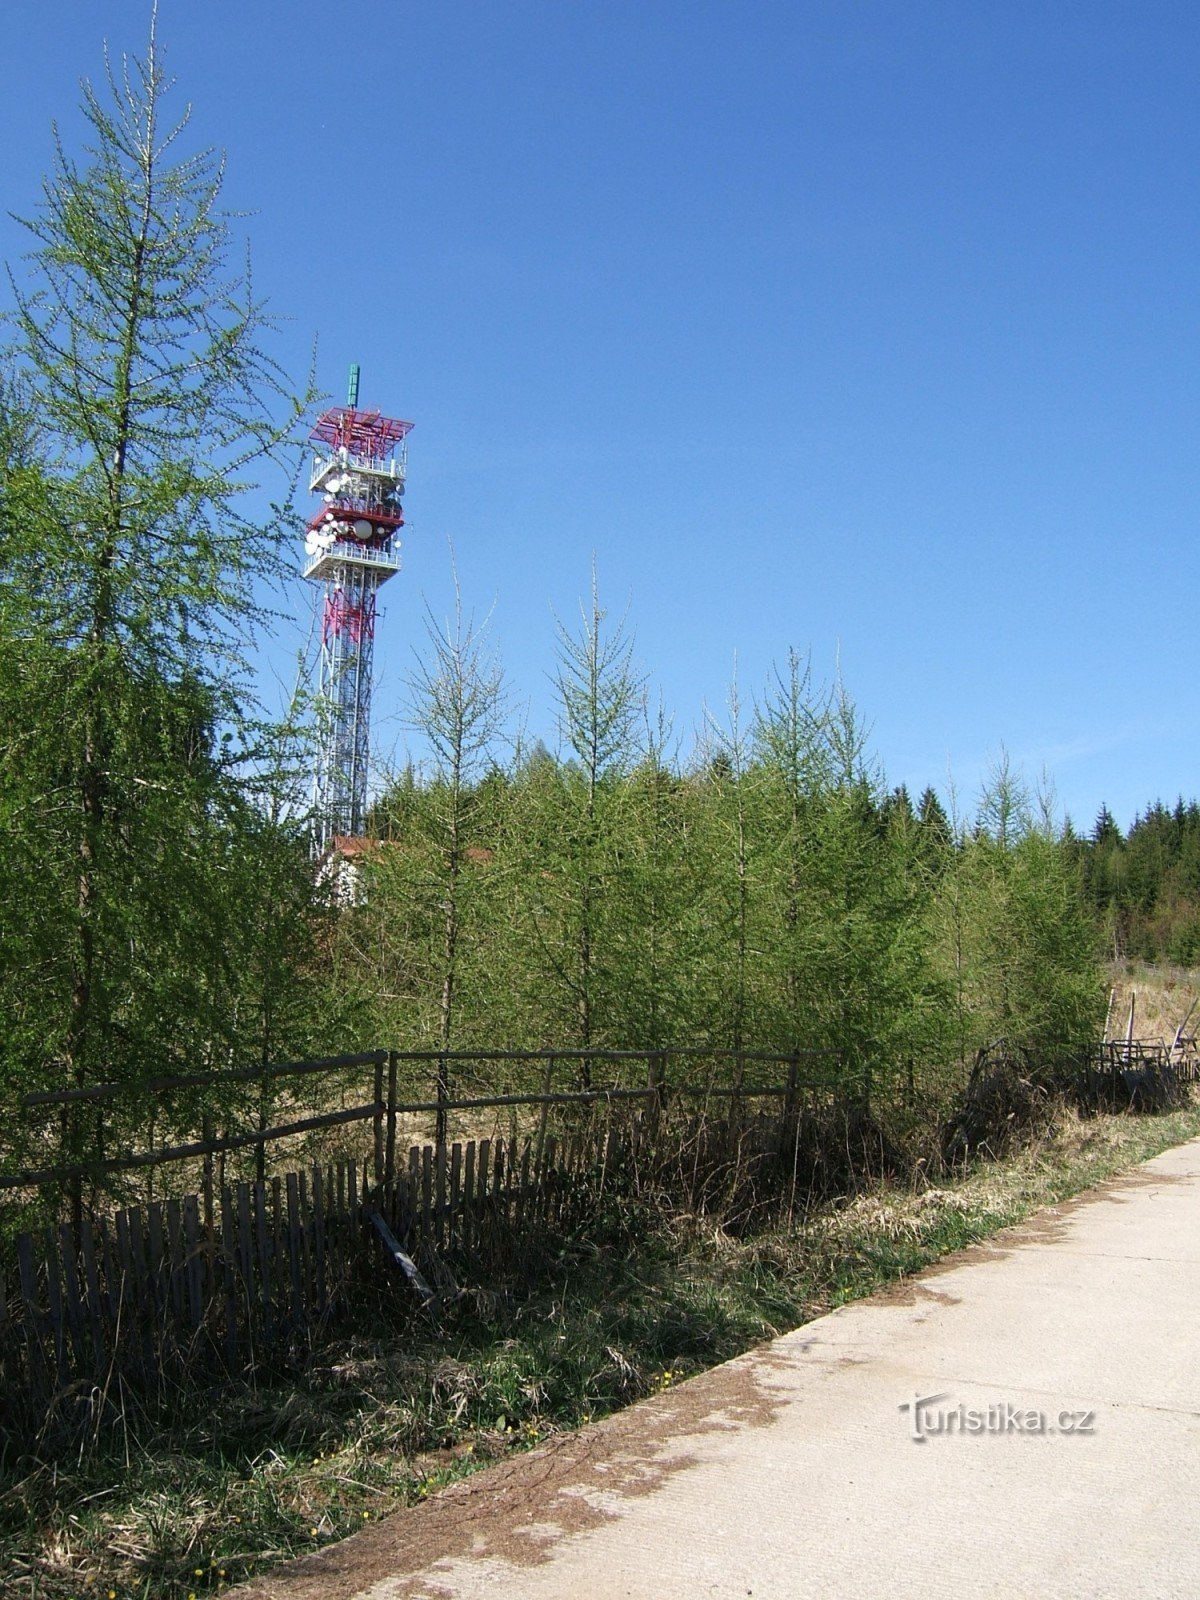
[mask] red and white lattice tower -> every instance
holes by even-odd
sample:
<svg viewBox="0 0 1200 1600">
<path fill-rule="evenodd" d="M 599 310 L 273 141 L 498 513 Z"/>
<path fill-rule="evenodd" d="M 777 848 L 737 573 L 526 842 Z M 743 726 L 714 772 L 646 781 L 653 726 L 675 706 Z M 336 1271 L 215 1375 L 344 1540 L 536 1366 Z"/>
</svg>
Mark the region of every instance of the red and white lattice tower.
<svg viewBox="0 0 1200 1600">
<path fill-rule="evenodd" d="M 351 367 L 349 405 L 326 410 L 309 436 L 316 446 L 309 489 L 323 496 L 323 504 L 307 525 L 304 576 L 322 586 L 319 615 L 321 633 L 318 694 L 319 728 L 313 794 L 315 848 L 322 852 L 335 838 L 362 835 L 366 815 L 373 657 L 378 588 L 400 569 L 399 532 L 404 522 L 401 501 L 405 485 L 406 439 L 412 424 L 358 408 L 358 366 Z"/>
</svg>

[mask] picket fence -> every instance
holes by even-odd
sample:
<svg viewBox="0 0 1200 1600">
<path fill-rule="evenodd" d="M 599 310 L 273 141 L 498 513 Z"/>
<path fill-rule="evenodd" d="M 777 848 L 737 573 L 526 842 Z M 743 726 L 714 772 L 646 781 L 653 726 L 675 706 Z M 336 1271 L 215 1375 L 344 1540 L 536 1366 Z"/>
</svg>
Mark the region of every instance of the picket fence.
<svg viewBox="0 0 1200 1600">
<path fill-rule="evenodd" d="M 589 1079 L 619 1065 L 625 1075 L 587 1089 L 554 1089 L 554 1071 L 566 1065 L 577 1082 L 580 1062 L 568 1053 L 521 1056 L 522 1067 L 536 1066 L 542 1092 L 449 1096 L 447 1059 L 431 1058 L 437 1081 L 427 1099 L 404 1101 L 397 1083 L 397 1054 L 376 1053 L 271 1069 L 307 1083 L 315 1071 L 368 1067 L 374 1093 L 365 1103 L 277 1124 L 216 1132 L 206 1113 L 203 1139 L 100 1160 L 91 1169 L 102 1200 L 66 1218 L 75 1167 L 0 1172 L 0 1191 L 22 1197 L 59 1194 L 60 1219 L 18 1234 L 10 1251 L 0 1252 L 0 1428 L 10 1430 L 99 1416 L 116 1397 L 256 1371 L 298 1359 L 341 1316 L 369 1297 L 399 1292 L 433 1315 L 456 1291 L 455 1270 L 482 1282 L 531 1237 L 563 1227 L 620 1175 L 656 1165 L 674 1192 L 704 1197 L 724 1172 L 747 1173 L 778 1156 L 784 1121 L 795 1118 L 802 1098 L 830 1100 L 830 1088 L 800 1084 L 797 1058 L 739 1057 L 732 1084 L 677 1084 L 668 1109 L 664 1053 L 594 1052 L 585 1060 Z M 229 1151 L 294 1150 L 297 1131 L 308 1136 L 370 1124 L 359 1154 L 299 1163 L 273 1174 L 222 1181 Z M 104 1184 L 117 1193 L 125 1173 L 197 1171 L 197 1191 L 105 1208 Z M 27 1096 L 32 1112 L 86 1111 L 117 1092 L 104 1087 Z M 447 1134 L 452 1122 L 489 1116 L 510 1118 L 510 1135 L 455 1139 Z M 438 1137 L 399 1149 L 401 1118 L 418 1111 L 434 1118 Z M 786 1083 L 755 1085 L 746 1079 L 749 1066 L 787 1061 Z M 192 1085 L 190 1079 L 161 1079 L 161 1094 Z"/>
<path fill-rule="evenodd" d="M 428 1307 L 454 1288 L 447 1261 L 472 1256 L 485 1261 L 526 1229 L 558 1227 L 596 1165 L 597 1145 L 579 1136 L 565 1142 L 552 1136 L 513 1143 L 502 1138 L 409 1149 L 406 1167 L 380 1186 L 368 1183 L 368 1169 L 351 1159 L 218 1188 L 209 1220 L 202 1195 L 187 1195 L 18 1236 L 15 1269 L 0 1275 L 0 1412 L 11 1424 L 51 1408 L 95 1412 L 123 1384 L 150 1391 L 215 1374 L 237 1374 L 298 1353 L 358 1297 L 378 1290 L 390 1267 L 379 1235 L 400 1249 Z M 618 1139 L 604 1139 L 599 1162 L 619 1160 Z"/>
</svg>

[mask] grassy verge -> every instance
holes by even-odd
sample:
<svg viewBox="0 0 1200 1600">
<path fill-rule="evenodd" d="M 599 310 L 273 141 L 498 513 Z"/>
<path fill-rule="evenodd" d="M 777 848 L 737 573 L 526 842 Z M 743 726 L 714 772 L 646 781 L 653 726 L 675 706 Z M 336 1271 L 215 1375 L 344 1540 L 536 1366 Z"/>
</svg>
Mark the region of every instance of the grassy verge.
<svg viewBox="0 0 1200 1600">
<path fill-rule="evenodd" d="M 579 1237 L 553 1241 L 510 1282 L 470 1294 L 436 1333 L 381 1303 L 371 1329 L 321 1348 L 302 1374 L 184 1402 L 168 1417 L 133 1413 L 71 1461 L 12 1457 L 0 1463 L 0 1592 L 13 1597 L 200 1600 L 263 1567 L 336 1539 L 479 1466 L 664 1387 L 993 1232 L 1200 1131 L 1200 1109 L 1147 1117 L 1059 1117 L 1039 1138 L 1005 1161 L 979 1166 L 951 1183 L 869 1192 L 753 1238 L 734 1239 L 710 1219 L 670 1216 L 650 1205 L 615 1208 Z"/>
</svg>

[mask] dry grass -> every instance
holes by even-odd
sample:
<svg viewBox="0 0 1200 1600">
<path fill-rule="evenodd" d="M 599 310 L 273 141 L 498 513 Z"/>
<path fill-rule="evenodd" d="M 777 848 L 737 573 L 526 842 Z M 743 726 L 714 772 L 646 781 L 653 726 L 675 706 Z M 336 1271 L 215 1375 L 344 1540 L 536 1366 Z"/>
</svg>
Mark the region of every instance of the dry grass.
<svg viewBox="0 0 1200 1600">
<path fill-rule="evenodd" d="M 1122 1114 L 1086 1116 L 1067 1104 L 1056 1105 L 1044 1125 L 1004 1161 L 979 1162 L 954 1184 L 873 1189 L 829 1210 L 809 1226 L 831 1254 L 866 1240 L 895 1243 L 931 1239 L 940 1243 L 961 1233 L 965 1242 L 1021 1220 L 1034 1211 L 1087 1188 L 1173 1144 L 1200 1134 L 1200 1108 L 1194 1102 L 1184 1109 L 1151 1118 Z"/>
<path fill-rule="evenodd" d="M 1200 971 L 1123 961 L 1111 969 L 1110 985 L 1114 993 L 1109 1022 L 1109 1038 L 1127 1037 L 1130 1001 L 1134 1000 L 1134 1037 L 1141 1040 L 1159 1040 L 1168 1045 L 1173 1041 L 1176 1030 L 1190 1009 L 1194 1007 L 1186 1032 L 1193 1035 L 1200 1033 Z"/>
</svg>

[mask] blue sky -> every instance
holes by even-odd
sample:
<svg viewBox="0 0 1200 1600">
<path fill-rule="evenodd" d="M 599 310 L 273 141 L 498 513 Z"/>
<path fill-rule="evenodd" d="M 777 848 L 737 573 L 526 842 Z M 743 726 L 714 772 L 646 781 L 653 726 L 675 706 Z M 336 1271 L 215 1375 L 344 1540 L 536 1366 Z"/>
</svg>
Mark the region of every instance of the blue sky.
<svg viewBox="0 0 1200 1600">
<path fill-rule="evenodd" d="M 1151 799 L 1200 792 L 1194 626 L 1200 484 L 1197 294 L 1200 11 L 1194 4 L 1008 4 L 629 0 L 366 0 L 357 7 L 160 0 L 160 32 L 199 139 L 227 150 L 229 204 L 247 210 L 257 286 L 286 318 L 278 353 L 301 378 L 317 338 L 320 383 L 340 402 L 349 361 L 363 365 L 362 400 L 412 420 L 405 571 L 387 587 L 377 655 L 378 750 L 402 742 L 401 685 L 426 602 L 440 615 L 449 606 L 451 539 L 466 599 L 490 624 L 530 733 L 553 743 L 553 615 L 574 619 L 595 552 L 603 600 L 635 630 L 638 659 L 687 748 L 704 705 L 720 706 L 735 663 L 747 699 L 793 645 L 828 679 L 839 663 L 891 782 L 955 784 L 968 807 L 1001 744 L 1032 776 L 1048 765 L 1061 802 L 1084 827 L 1106 800 L 1123 826 Z M 123 0 L 61 0 L 52 13 L 21 0 L 5 17 L 6 92 L 0 107 L 6 210 L 29 211 L 50 161 L 52 117 L 72 143 L 79 77 L 99 73 L 101 44 L 140 49 L 148 7 Z M 264 653 L 264 671 L 285 678 L 308 629 L 310 594 L 297 582 L 294 617 Z M 0 252 L 11 260 L 25 244 L 5 219 Z"/>
</svg>

